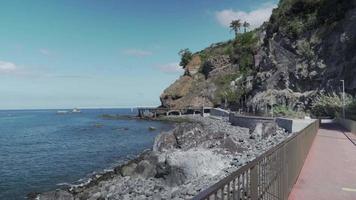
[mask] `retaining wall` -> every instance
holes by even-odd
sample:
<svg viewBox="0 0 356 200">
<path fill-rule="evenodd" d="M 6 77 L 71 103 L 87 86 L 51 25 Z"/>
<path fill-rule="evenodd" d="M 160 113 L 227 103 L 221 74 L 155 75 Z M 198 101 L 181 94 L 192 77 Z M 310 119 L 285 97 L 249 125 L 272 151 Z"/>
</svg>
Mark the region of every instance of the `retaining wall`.
<svg viewBox="0 0 356 200">
<path fill-rule="evenodd" d="M 284 118 L 277 118 L 275 119 L 277 124 L 278 124 L 278 126 L 283 128 L 289 132 L 291 133 L 294 132 L 293 129 L 293 120 Z"/>
<path fill-rule="evenodd" d="M 229 117 L 230 112 L 226 110 L 219 108 L 212 108 L 210 112 L 210 115 L 220 117 Z"/>
<path fill-rule="evenodd" d="M 232 125 L 237 126 L 248 128 L 249 128 L 251 132 L 255 129 L 256 125 L 261 123 L 264 124 L 270 124 L 275 122 L 273 118 L 263 117 L 249 116 L 245 116 L 239 115 L 235 113 L 230 113 L 229 117 L 229 121 Z"/>
<path fill-rule="evenodd" d="M 268 124 L 274 123 L 281 127 L 285 129 L 290 133 L 294 133 L 304 129 L 306 127 L 310 124 L 314 122 L 314 120 L 310 119 L 299 119 L 277 118 L 261 117 L 253 116 L 249 116 L 239 115 L 235 113 L 230 113 L 229 118 L 229 122 L 233 125 L 248 128 L 252 131 L 253 131 L 257 124 L 261 123 L 265 125 Z M 355 131 L 356 129 L 356 121 L 355 123 Z"/>
</svg>

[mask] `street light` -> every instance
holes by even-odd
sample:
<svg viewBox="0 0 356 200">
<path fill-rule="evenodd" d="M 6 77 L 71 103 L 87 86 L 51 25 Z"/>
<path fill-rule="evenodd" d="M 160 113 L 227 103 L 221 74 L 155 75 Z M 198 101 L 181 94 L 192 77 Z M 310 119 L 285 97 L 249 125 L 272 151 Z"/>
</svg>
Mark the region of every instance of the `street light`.
<svg viewBox="0 0 356 200">
<path fill-rule="evenodd" d="M 344 80 L 340 80 L 342 83 L 342 93 L 343 91 L 342 95 L 343 107 L 343 117 L 345 120 L 345 81 Z"/>
</svg>

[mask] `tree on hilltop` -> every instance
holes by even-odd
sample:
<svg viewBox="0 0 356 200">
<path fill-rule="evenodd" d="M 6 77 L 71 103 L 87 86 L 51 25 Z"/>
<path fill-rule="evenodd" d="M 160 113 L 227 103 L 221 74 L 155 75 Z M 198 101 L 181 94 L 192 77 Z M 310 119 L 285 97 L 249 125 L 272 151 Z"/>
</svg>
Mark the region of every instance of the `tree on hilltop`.
<svg viewBox="0 0 356 200">
<path fill-rule="evenodd" d="M 245 21 L 242 26 L 244 27 L 244 32 L 246 33 L 248 28 L 250 27 L 250 24 L 246 21 Z"/>
<path fill-rule="evenodd" d="M 236 38 L 240 30 L 241 26 L 242 25 L 240 20 L 238 19 L 239 20 L 234 20 L 231 22 L 229 28 L 230 26 L 231 31 L 234 31 L 235 35 Z"/>
<path fill-rule="evenodd" d="M 181 60 L 179 64 L 179 65 L 183 67 L 184 70 L 185 68 L 191 60 L 193 55 L 191 51 L 187 48 L 185 49 L 183 49 L 179 51 L 179 55 L 181 56 Z"/>
</svg>

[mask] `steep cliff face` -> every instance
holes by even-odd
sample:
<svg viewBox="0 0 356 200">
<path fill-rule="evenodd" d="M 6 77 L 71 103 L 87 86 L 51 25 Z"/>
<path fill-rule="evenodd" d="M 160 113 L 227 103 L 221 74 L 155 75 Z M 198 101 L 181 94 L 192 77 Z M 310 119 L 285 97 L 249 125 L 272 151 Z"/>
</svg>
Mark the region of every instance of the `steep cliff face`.
<svg viewBox="0 0 356 200">
<path fill-rule="evenodd" d="M 274 10 L 270 20 L 257 30 L 247 33 L 238 35 L 236 39 L 215 45 L 195 54 L 199 59 L 199 63 L 194 58 L 189 64 L 184 75 L 161 94 L 162 105 L 166 107 L 183 107 L 191 105 L 197 106 L 203 104 L 216 106 L 227 105 L 233 108 L 248 107 L 256 111 L 277 105 L 285 105 L 295 110 L 308 110 L 313 97 L 320 92 L 329 91 L 340 91 L 340 80 L 344 78 L 347 93 L 355 94 L 356 90 L 356 27 L 356 0 L 282 0 L 279 4 L 278 8 Z"/>
<path fill-rule="evenodd" d="M 340 91 L 340 79 L 345 79 L 346 89 L 350 94 L 355 94 L 355 86 L 356 81 L 353 77 L 356 71 L 355 65 L 356 59 L 356 18 L 355 1 L 329 0 L 319 0 L 313 1 L 301 0 L 297 1 L 285 0 L 280 2 L 278 9 L 274 10 L 270 20 L 264 27 L 264 42 L 255 56 L 256 75 L 253 82 L 254 86 L 250 94 L 251 100 L 248 105 L 260 107 L 264 104 L 270 105 L 275 104 L 284 104 L 294 108 L 305 110 L 310 105 L 311 99 L 315 94 L 324 91 Z"/>
</svg>

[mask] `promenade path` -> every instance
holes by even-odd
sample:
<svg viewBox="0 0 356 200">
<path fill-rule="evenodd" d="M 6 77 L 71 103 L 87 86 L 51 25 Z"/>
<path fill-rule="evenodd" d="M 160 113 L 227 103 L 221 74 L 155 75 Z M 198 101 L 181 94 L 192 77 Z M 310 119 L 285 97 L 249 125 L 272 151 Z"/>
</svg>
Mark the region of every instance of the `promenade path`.
<svg viewBox="0 0 356 200">
<path fill-rule="evenodd" d="M 334 123 L 323 123 L 320 128 L 310 150 L 298 179 L 289 197 L 289 200 L 356 200 L 356 145 L 351 142 L 350 139 L 356 143 L 356 136 Z"/>
</svg>

